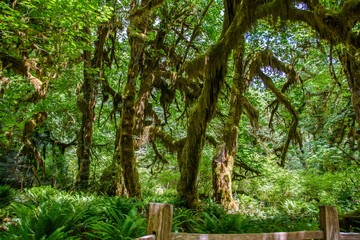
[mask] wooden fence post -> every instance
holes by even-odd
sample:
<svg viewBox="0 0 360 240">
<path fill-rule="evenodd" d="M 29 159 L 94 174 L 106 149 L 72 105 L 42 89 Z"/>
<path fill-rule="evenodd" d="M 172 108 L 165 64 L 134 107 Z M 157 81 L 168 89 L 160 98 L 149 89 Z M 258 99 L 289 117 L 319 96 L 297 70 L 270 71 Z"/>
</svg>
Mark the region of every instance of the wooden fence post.
<svg viewBox="0 0 360 240">
<path fill-rule="evenodd" d="M 324 240 L 339 240 L 340 238 L 340 231 L 338 215 L 336 207 L 332 206 L 320 206 L 319 208 L 320 222 L 320 226 L 321 228 L 324 232 Z"/>
<path fill-rule="evenodd" d="M 156 240 L 170 240 L 171 238 L 172 220 L 173 210 L 173 206 L 170 204 L 150 203 L 149 206 L 148 215 L 147 234 L 151 234 L 155 235 Z"/>
</svg>

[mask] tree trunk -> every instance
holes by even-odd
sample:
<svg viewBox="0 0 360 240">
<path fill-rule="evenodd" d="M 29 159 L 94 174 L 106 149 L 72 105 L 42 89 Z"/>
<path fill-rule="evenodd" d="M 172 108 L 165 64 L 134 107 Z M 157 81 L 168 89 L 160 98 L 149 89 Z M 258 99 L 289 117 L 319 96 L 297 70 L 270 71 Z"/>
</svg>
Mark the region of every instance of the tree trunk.
<svg viewBox="0 0 360 240">
<path fill-rule="evenodd" d="M 357 53 L 357 51 L 353 50 L 351 54 L 348 50 L 344 50 L 344 54 L 339 54 L 340 59 L 346 76 L 351 93 L 352 101 L 352 103 L 354 110 L 358 127 L 357 133 L 360 134 L 360 60 L 359 62 L 360 53 Z"/>
<path fill-rule="evenodd" d="M 141 198 L 141 189 L 139 181 L 139 176 L 136 165 L 136 160 L 135 155 L 133 135 L 135 114 L 136 79 L 138 74 L 139 69 L 138 65 L 140 64 L 136 59 L 138 55 L 142 52 L 142 46 L 136 46 L 132 45 L 131 56 L 131 60 L 128 72 L 128 78 L 125 90 L 125 95 L 123 101 L 122 114 L 120 128 L 120 140 L 116 150 L 120 155 L 120 162 L 119 167 L 121 166 L 122 169 L 120 169 L 123 173 L 126 188 L 128 193 L 130 197 L 136 197 Z"/>
<path fill-rule="evenodd" d="M 138 16 L 136 14 L 131 20 L 128 29 L 129 43 L 131 48 L 127 79 L 123 101 L 122 112 L 119 134 L 119 145 L 116 147 L 114 156 L 116 157 L 119 172 L 122 172 L 125 185 L 127 192 L 130 197 L 136 197 L 141 198 L 141 189 L 138 171 L 136 165 L 135 150 L 135 146 L 133 137 L 135 124 L 135 109 L 136 87 L 136 81 L 142 64 L 144 47 L 144 39 L 139 36 L 139 34 L 146 35 L 147 27 L 146 29 L 147 22 L 142 15 Z M 136 11 L 136 3 L 132 2 L 132 7 L 131 11 Z"/>
<path fill-rule="evenodd" d="M 212 165 L 214 198 L 215 201 L 222 204 L 227 210 L 236 210 L 237 207 L 232 194 L 232 176 L 234 164 L 234 160 L 237 152 L 238 144 L 238 127 L 243 109 L 242 99 L 245 91 L 247 89 L 248 83 L 243 77 L 243 58 L 244 46 L 242 42 L 241 46 L 234 52 L 235 70 L 235 74 L 233 79 L 232 90 L 230 100 L 230 108 L 226 125 L 223 134 L 222 142 L 218 148 L 217 152 L 213 159 Z"/>
<path fill-rule="evenodd" d="M 115 195 L 119 196 L 123 196 L 127 195 L 126 187 L 124 181 L 124 176 L 122 167 L 121 163 L 120 144 L 120 129 L 119 127 L 116 133 L 115 146 L 114 158 L 114 162 L 112 166 L 115 170 L 115 176 L 114 178 L 115 182 L 113 182 L 111 188 L 115 189 Z"/>
<path fill-rule="evenodd" d="M 134 129 L 135 135 L 142 139 L 142 136 L 144 128 L 144 121 L 147 116 L 146 111 L 149 108 L 148 101 L 154 86 L 154 79 L 155 77 L 153 72 L 158 68 L 158 58 L 154 59 L 149 59 L 146 61 L 146 65 L 142 72 L 141 77 L 141 82 L 135 107 L 135 124 Z M 139 146 L 139 142 L 136 145 L 137 149 Z"/>
<path fill-rule="evenodd" d="M 83 54 L 84 68 L 84 81 L 81 89 L 82 95 L 78 94 L 77 103 L 79 109 L 82 114 L 82 122 L 80 130 L 77 137 L 77 142 L 78 172 L 75 185 L 76 189 L 85 189 L 88 187 L 90 174 L 91 155 L 91 151 L 93 136 L 93 127 L 95 119 L 96 93 L 96 82 L 101 72 L 97 73 L 95 69 L 101 69 L 103 64 L 103 52 L 104 46 L 109 30 L 106 24 L 99 26 L 97 33 L 98 37 L 95 43 L 95 50 L 93 58 L 91 58 L 91 51 L 85 50 Z M 84 31 L 87 35 L 91 35 L 89 27 L 85 27 Z"/>
<path fill-rule="evenodd" d="M 215 44 L 203 59 L 205 61 L 202 62 L 204 69 L 202 69 L 204 74 L 204 86 L 197 102 L 190 114 L 187 131 L 187 138 L 179 160 L 180 178 L 177 188 L 180 198 L 184 200 L 186 206 L 190 208 L 196 208 L 198 204 L 197 182 L 199 163 L 200 165 L 201 154 L 204 144 L 206 129 L 208 123 L 213 117 L 217 105 L 219 94 L 223 85 L 227 70 L 228 57 L 232 48 L 219 48 Z M 236 10 L 236 2 L 229 0 L 224 2 L 225 12 L 222 33 L 219 39 L 223 38 L 232 21 L 235 16 Z M 192 71 L 197 69 L 198 67 L 196 63 L 190 62 L 188 66 L 188 74 L 192 76 Z"/>
<path fill-rule="evenodd" d="M 152 64 L 148 65 L 149 63 L 146 58 L 144 50 L 145 41 L 152 21 L 151 13 L 153 9 L 161 4 L 163 0 L 153 1 L 141 1 L 141 6 L 137 6 L 137 1 L 131 1 L 130 18 L 130 23 L 128 29 L 129 44 L 131 48 L 127 80 L 123 102 L 120 129 L 120 141 L 115 150 L 117 158 L 119 168 L 122 171 L 126 189 L 129 196 L 141 198 L 141 188 L 139 180 L 139 176 L 136 164 L 135 150 L 136 146 L 133 136 L 140 131 L 141 125 L 136 125 L 134 121 L 141 119 L 146 105 L 147 100 L 150 95 L 152 83 L 151 74 L 148 74 L 154 69 L 151 69 Z M 139 98 L 136 105 L 136 81 L 142 71 L 141 77 L 143 81 Z"/>
<path fill-rule="evenodd" d="M 92 73 L 89 72 L 91 67 L 91 52 L 86 50 L 85 50 L 83 55 L 84 63 L 84 82 L 82 88 L 83 95 L 78 95 L 77 103 L 79 109 L 82 114 L 82 122 L 80 130 L 78 134 L 77 141 L 78 172 L 76 180 L 76 189 L 85 189 L 88 187 L 90 174 L 91 152 L 92 141 L 93 135 L 93 128 L 95 117 L 96 94 L 95 87 L 95 78 Z"/>
<path fill-rule="evenodd" d="M 180 174 L 180 180 L 178 184 L 178 191 L 180 198 L 184 200 L 187 207 L 192 208 L 196 208 L 198 203 L 197 182 L 198 170 L 205 138 L 206 128 L 208 123 L 212 118 L 216 108 L 220 91 L 223 84 L 226 73 L 226 59 L 224 59 L 224 63 L 212 74 L 206 79 L 202 92 L 195 107 L 193 109 L 190 115 L 187 132 L 187 138 L 179 160 Z"/>
</svg>

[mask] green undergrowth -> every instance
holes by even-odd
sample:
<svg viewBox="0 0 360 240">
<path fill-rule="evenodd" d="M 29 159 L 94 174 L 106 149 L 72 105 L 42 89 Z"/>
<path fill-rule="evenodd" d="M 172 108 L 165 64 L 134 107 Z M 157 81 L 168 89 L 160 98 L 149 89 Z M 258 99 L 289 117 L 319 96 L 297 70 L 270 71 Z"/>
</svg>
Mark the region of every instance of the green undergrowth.
<svg viewBox="0 0 360 240">
<path fill-rule="evenodd" d="M 129 198 L 112 197 L 87 193 L 66 192 L 49 187 L 38 187 L 20 191 L 16 191 L 8 187 L 0 186 L 0 200 L 2 204 L 0 211 L 0 233 L 1 239 L 82 239 L 133 239 L 140 236 L 146 235 L 146 210 L 148 203 L 153 202 L 169 203 L 174 205 L 173 232 L 214 233 L 253 233 L 268 232 L 314 230 L 319 228 L 317 206 L 313 203 L 309 204 L 285 201 L 277 206 L 266 207 L 262 208 L 263 214 L 244 212 L 245 205 L 237 212 L 229 213 L 209 199 L 203 199 L 199 209 L 195 211 L 184 208 L 179 200 L 173 194 L 153 195 L 144 196 L 143 201 Z M 255 200 L 245 196 L 240 196 L 240 204 L 249 204 L 250 209 Z"/>
<path fill-rule="evenodd" d="M 38 187 L 36 188 L 28 189 L 23 192 L 18 192 L 14 201 L 1 210 L 1 218 L 3 219 L 2 230 L 2 239 L 81 239 L 132 239 L 145 234 L 146 220 L 144 216 L 144 212 L 143 203 L 133 199 L 108 197 L 77 193 L 69 193 L 61 191 L 48 187 Z"/>
<path fill-rule="evenodd" d="M 309 214 L 300 216 L 296 216 L 292 214 L 280 214 L 264 217 L 249 215 L 237 212 L 228 213 L 218 205 L 210 201 L 205 201 L 199 211 L 195 211 L 182 208 L 175 208 L 173 222 L 173 231 L 178 232 L 216 233 L 258 233 L 291 231 L 318 230 L 319 225 L 316 212 Z"/>
</svg>

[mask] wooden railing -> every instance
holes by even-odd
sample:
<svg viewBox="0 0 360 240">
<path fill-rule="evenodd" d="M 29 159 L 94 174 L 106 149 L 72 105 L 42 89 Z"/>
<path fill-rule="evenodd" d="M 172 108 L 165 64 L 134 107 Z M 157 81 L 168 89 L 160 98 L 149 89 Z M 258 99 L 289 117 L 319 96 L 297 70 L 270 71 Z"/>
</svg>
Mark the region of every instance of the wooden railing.
<svg viewBox="0 0 360 240">
<path fill-rule="evenodd" d="M 171 233 L 173 209 L 173 206 L 169 204 L 149 203 L 147 234 L 150 234 L 139 238 L 136 240 L 170 240 L 174 239 L 179 240 L 298 240 L 313 239 L 336 240 L 360 240 L 360 233 L 344 233 L 340 232 L 338 215 L 336 207 L 328 206 L 321 206 L 319 209 L 320 231 L 310 231 L 288 232 L 263 233 L 245 234 L 206 234 L 184 233 Z"/>
</svg>

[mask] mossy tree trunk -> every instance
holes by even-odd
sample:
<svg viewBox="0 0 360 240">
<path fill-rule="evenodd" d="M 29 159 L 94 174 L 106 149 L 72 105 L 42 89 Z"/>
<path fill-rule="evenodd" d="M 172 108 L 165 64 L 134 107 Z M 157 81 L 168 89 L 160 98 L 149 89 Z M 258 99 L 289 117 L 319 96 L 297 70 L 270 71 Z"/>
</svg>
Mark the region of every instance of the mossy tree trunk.
<svg viewBox="0 0 360 240">
<path fill-rule="evenodd" d="M 222 205 L 229 210 L 236 210 L 237 207 L 232 194 L 232 177 L 235 159 L 238 147 L 238 127 L 243 109 L 243 95 L 248 86 L 248 82 L 243 75 L 243 57 L 244 47 L 243 43 L 234 52 L 235 71 L 232 86 L 232 90 L 230 100 L 230 108 L 227 121 L 224 129 L 222 142 L 218 147 L 217 152 L 213 159 L 212 166 L 213 180 L 214 200 Z"/>
<path fill-rule="evenodd" d="M 131 59 L 128 72 L 128 77 L 125 90 L 125 95 L 124 95 L 120 128 L 119 144 L 116 148 L 115 156 L 118 163 L 118 167 L 120 167 L 119 172 L 122 172 L 126 189 L 130 197 L 141 197 L 141 187 L 139 181 L 139 176 L 136 165 L 136 160 L 135 155 L 133 133 L 134 127 L 136 87 L 136 81 L 139 70 L 139 57 L 142 53 L 142 45 L 133 43 L 130 39 L 131 47 Z"/>
<path fill-rule="evenodd" d="M 178 184 L 178 192 L 181 197 L 189 208 L 196 208 L 198 200 L 197 185 L 198 170 L 201 157 L 201 153 L 204 145 L 206 129 L 208 123 L 212 118 L 215 111 L 218 98 L 226 73 L 226 67 L 222 66 L 210 77 L 206 81 L 198 102 L 192 111 L 189 119 L 187 133 L 187 139 L 181 154 L 179 166 L 180 166 L 180 180 Z"/>
<path fill-rule="evenodd" d="M 78 169 L 75 186 L 78 189 L 84 189 L 88 188 L 89 183 L 91 159 L 91 150 L 93 138 L 93 127 L 95 119 L 96 93 L 96 88 L 97 80 L 101 73 L 94 69 L 101 69 L 103 62 L 102 58 L 104 45 L 108 34 L 109 28 L 105 25 L 100 25 L 98 31 L 98 37 L 95 43 L 95 52 L 92 59 L 90 50 L 84 50 L 83 55 L 84 66 L 83 75 L 83 83 L 77 99 L 78 108 L 82 115 L 82 120 L 80 129 L 77 138 L 77 147 Z M 87 26 L 83 31 L 90 36 L 90 30 Z"/>
<path fill-rule="evenodd" d="M 121 122 L 120 124 L 118 145 L 115 150 L 115 157 L 118 168 L 118 174 L 124 175 L 117 177 L 119 181 L 123 176 L 126 190 L 130 197 L 136 197 L 141 198 L 141 189 L 138 171 L 136 165 L 133 134 L 135 121 L 135 109 L 136 87 L 136 82 L 140 67 L 143 50 L 143 43 L 138 41 L 135 37 L 131 36 L 131 30 L 129 30 L 129 42 L 131 47 L 130 60 L 126 85 L 125 90 L 125 94 L 123 100 Z M 122 185 L 119 185 L 117 191 L 118 195 L 125 192 L 119 188 Z"/>
<path fill-rule="evenodd" d="M 121 196 L 126 195 L 126 190 L 123 179 L 122 169 L 120 163 L 120 155 L 119 151 L 114 151 L 113 160 L 110 165 L 109 165 L 104 169 L 100 178 L 100 187 L 99 189 L 101 192 L 110 196 L 114 196 L 116 195 Z M 122 100 L 122 96 L 110 86 L 109 82 L 105 78 L 102 82 L 102 93 L 108 96 L 108 94 L 112 96 L 113 100 L 113 108 L 110 114 L 111 117 L 114 121 L 115 126 L 117 126 L 116 115 L 119 111 L 119 107 Z M 120 145 L 120 128 L 117 128 L 114 143 L 114 150 Z"/>
<path fill-rule="evenodd" d="M 145 68 L 144 63 L 145 59 L 144 47 L 148 32 L 149 24 L 151 20 L 151 12 L 153 8 L 160 4 L 163 1 L 157 1 L 153 2 L 149 1 L 142 1 L 140 6 L 138 6 L 136 1 L 131 2 L 130 19 L 128 30 L 129 43 L 131 48 L 130 55 L 130 60 L 128 68 L 128 74 L 123 101 L 122 112 L 119 135 L 119 145 L 116 147 L 114 157 L 118 164 L 119 172 L 123 172 L 123 177 L 127 193 L 131 197 L 136 197 L 141 198 L 141 189 L 138 171 L 136 166 L 135 147 L 135 141 L 132 136 L 136 133 L 136 125 L 135 124 L 136 116 L 142 116 L 136 111 L 143 111 L 149 94 L 148 88 L 151 88 L 151 83 L 140 91 L 143 93 L 136 107 L 136 83 L 141 71 Z"/>
<path fill-rule="evenodd" d="M 120 128 L 118 128 L 116 132 L 115 142 L 115 148 L 112 165 L 110 165 L 104 170 L 100 179 L 101 186 L 100 187 L 101 192 L 105 193 L 108 195 L 113 196 L 117 195 L 118 196 L 122 196 L 127 195 L 126 188 L 124 182 L 122 169 L 120 161 L 120 154 L 118 146 L 120 146 Z"/>
<path fill-rule="evenodd" d="M 95 117 L 96 94 L 95 89 L 95 80 L 93 75 L 88 72 L 90 67 L 90 57 L 91 53 L 88 51 L 84 51 L 84 82 L 82 87 L 82 91 L 83 95 L 79 95 L 77 101 L 78 107 L 82 115 L 81 127 L 77 137 L 77 143 L 78 171 L 76 181 L 76 189 L 85 189 L 88 187 L 88 183 L 90 175 L 91 151 L 92 142 L 93 136 L 93 128 Z"/>
<path fill-rule="evenodd" d="M 152 45 L 152 52 L 146 52 L 144 55 L 144 66 L 141 73 L 140 78 L 141 80 L 137 98 L 135 105 L 135 124 L 134 128 L 135 134 L 140 140 L 144 137 L 142 137 L 145 125 L 145 118 L 152 115 L 152 107 L 149 103 L 149 98 L 154 88 L 155 79 L 159 77 L 156 76 L 156 72 L 161 72 L 160 68 L 159 63 L 161 56 L 159 53 L 164 48 L 164 41 L 166 33 L 166 19 L 162 19 L 164 20 L 159 24 L 164 28 L 160 28 L 157 32 L 154 42 Z M 136 148 L 140 147 L 139 146 L 139 142 L 136 143 Z"/>
<path fill-rule="evenodd" d="M 359 130 L 360 128 L 360 62 L 359 57 L 360 59 L 360 53 L 357 53 L 355 50 L 350 52 L 346 50 L 345 49 L 343 54 L 339 54 L 340 59 L 342 64 L 351 93 L 352 103 L 354 110 L 358 127 Z M 360 134 L 360 131 L 358 130 L 356 131 Z"/>
<path fill-rule="evenodd" d="M 215 44 L 204 57 L 200 57 L 200 62 L 196 59 L 188 64 L 187 69 L 189 75 L 191 76 L 193 71 L 198 71 L 199 66 L 204 76 L 204 85 L 200 97 L 190 113 L 188 124 L 186 141 L 182 150 L 179 161 L 180 177 L 177 190 L 180 198 L 184 200 L 185 204 L 188 208 L 196 208 L 198 204 L 197 179 L 202 150 L 204 145 L 207 125 L 213 117 L 218 101 L 219 95 L 225 79 L 227 68 L 228 57 L 231 51 L 231 47 L 225 48 L 221 48 Z M 222 33 L 219 40 L 222 41 L 234 18 L 237 10 L 237 1 L 230 1 L 224 1 L 224 6 L 225 10 Z"/>
<path fill-rule="evenodd" d="M 131 197 L 136 197 L 141 198 L 141 188 L 139 180 L 139 176 L 136 164 L 136 159 L 135 152 L 139 145 L 134 136 L 141 137 L 143 129 L 143 121 L 151 92 L 153 88 L 155 77 L 154 71 L 156 71 L 160 59 L 156 53 L 158 49 L 163 43 L 165 32 L 159 31 L 155 39 L 153 48 L 151 48 L 153 52 L 144 52 L 145 44 L 148 44 L 147 39 L 152 27 L 153 18 L 152 17 L 152 10 L 161 4 L 162 0 L 155 1 L 141 1 L 141 5 L 135 1 L 132 1 L 130 12 L 130 23 L 128 29 L 129 44 L 131 48 L 127 79 L 123 101 L 121 121 L 118 131 L 117 141 L 115 150 L 114 157 L 118 170 L 118 180 L 124 180 L 125 188 L 117 182 L 117 195 L 127 194 Z M 138 78 L 140 81 L 140 86 L 138 94 L 136 88 Z"/>
</svg>

